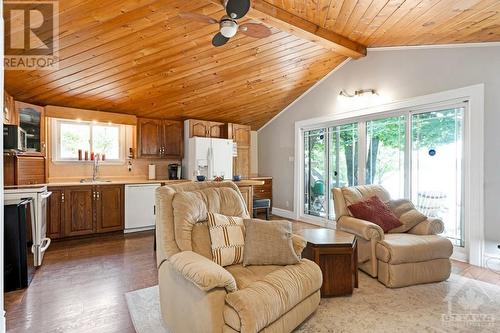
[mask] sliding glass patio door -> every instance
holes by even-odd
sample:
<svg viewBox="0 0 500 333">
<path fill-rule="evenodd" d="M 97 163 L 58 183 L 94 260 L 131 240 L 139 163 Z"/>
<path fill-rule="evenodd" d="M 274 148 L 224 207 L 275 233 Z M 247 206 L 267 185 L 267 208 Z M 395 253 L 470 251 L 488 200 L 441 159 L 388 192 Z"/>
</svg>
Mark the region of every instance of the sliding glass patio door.
<svg viewBox="0 0 500 333">
<path fill-rule="evenodd" d="M 392 197 L 397 198 L 403 198 L 405 194 L 405 157 L 406 135 L 406 115 L 398 116 L 366 121 L 366 153 L 365 184 L 377 184 L 381 185 L 388 190 Z"/>
<path fill-rule="evenodd" d="M 442 219 L 445 224 L 445 234 L 458 246 L 464 246 L 463 205 L 463 150 L 464 120 L 466 105 L 460 104 L 452 107 L 428 109 L 424 111 L 414 110 L 403 110 L 399 112 L 392 112 L 386 116 L 365 118 L 317 129 L 304 131 L 304 214 L 331 220 L 335 220 L 333 197 L 331 191 L 334 187 L 352 186 L 360 184 L 379 184 L 386 188 L 393 198 L 410 198 L 418 209 L 428 216 Z"/>
<path fill-rule="evenodd" d="M 464 107 L 436 111 L 411 114 L 411 199 L 419 210 L 428 216 L 442 219 L 445 224 L 445 235 L 458 246 L 464 246 L 463 207 L 463 135 Z"/>
<path fill-rule="evenodd" d="M 351 123 L 328 128 L 328 148 L 329 164 L 328 173 L 329 177 L 328 184 L 328 218 L 332 221 L 335 217 L 332 189 L 336 187 L 353 186 L 358 184 L 358 150 L 359 145 L 358 134 L 358 123 Z"/>
</svg>

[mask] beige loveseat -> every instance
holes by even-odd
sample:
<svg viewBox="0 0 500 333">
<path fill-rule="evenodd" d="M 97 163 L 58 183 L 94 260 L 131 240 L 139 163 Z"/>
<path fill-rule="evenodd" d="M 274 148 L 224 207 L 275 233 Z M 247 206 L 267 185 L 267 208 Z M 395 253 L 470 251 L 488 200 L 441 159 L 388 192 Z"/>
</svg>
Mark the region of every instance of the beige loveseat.
<svg viewBox="0 0 500 333">
<path fill-rule="evenodd" d="M 241 193 L 232 182 L 215 183 L 205 182 L 161 187 L 156 191 L 156 214 L 157 260 L 162 318 L 172 333 L 197 332 L 290 332 L 315 311 L 319 304 L 322 275 L 318 265 L 304 258 L 297 265 L 279 266 L 247 266 L 237 265 L 222 267 L 211 260 L 210 238 L 207 225 L 207 212 L 250 218 Z"/>
<path fill-rule="evenodd" d="M 374 277 L 378 277 L 379 281 L 389 287 L 400 287 L 423 283 L 436 282 L 445 280 L 449 277 L 451 270 L 451 263 L 449 259 L 453 251 L 452 243 L 447 239 L 437 235 L 444 231 L 444 226 L 442 220 L 428 218 L 404 233 L 384 233 L 381 227 L 373 223 L 352 217 L 347 207 L 352 204 L 369 198 L 376 195 L 384 202 L 391 202 L 390 194 L 382 187 L 377 185 L 360 186 L 337 188 L 332 189 L 334 200 L 335 211 L 337 218 L 337 228 L 356 235 L 358 243 L 358 260 L 359 268 Z"/>
</svg>

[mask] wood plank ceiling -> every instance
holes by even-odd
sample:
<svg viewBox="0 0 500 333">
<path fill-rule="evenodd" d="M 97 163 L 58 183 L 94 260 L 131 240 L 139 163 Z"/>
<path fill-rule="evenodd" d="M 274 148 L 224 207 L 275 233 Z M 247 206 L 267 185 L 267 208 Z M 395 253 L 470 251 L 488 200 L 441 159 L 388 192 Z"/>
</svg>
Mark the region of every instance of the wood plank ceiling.
<svg viewBox="0 0 500 333">
<path fill-rule="evenodd" d="M 254 129 L 258 129 L 312 85 L 345 60 L 346 56 L 326 47 L 317 40 L 304 38 L 291 30 L 272 28 L 273 34 L 266 39 L 255 39 L 239 34 L 223 47 L 213 48 L 211 40 L 219 26 L 185 21 L 178 16 L 179 11 L 192 11 L 208 15 L 218 19 L 224 15 L 222 7 L 213 1 L 203 0 L 60 0 L 60 68 L 54 71 L 5 71 L 6 88 L 16 99 L 41 105 L 56 105 L 133 114 L 140 116 L 173 119 L 194 118 L 248 124 Z M 270 5 L 302 18 L 341 37 L 368 46 L 387 46 L 500 41 L 500 2 L 496 0 L 329 0 L 304 1 L 296 0 L 255 0 L 255 9 Z M 242 22 L 250 21 L 260 15 L 249 15 Z M 263 20 L 270 26 L 274 22 Z"/>
</svg>

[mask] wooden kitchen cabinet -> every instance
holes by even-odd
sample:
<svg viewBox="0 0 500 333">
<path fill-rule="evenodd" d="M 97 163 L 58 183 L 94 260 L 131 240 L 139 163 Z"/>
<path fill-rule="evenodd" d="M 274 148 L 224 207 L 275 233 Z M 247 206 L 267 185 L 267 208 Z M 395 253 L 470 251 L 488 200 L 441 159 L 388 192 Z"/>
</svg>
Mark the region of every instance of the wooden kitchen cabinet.
<svg viewBox="0 0 500 333">
<path fill-rule="evenodd" d="M 157 119 L 138 118 L 137 123 L 137 141 L 138 147 L 137 151 L 138 155 L 138 158 L 161 158 L 162 134 L 162 121 Z"/>
<path fill-rule="evenodd" d="M 47 237 L 52 239 L 56 239 L 60 238 L 64 236 L 63 230 L 64 212 L 65 195 L 64 188 L 50 188 L 51 195 L 48 199 L 47 214 Z"/>
<path fill-rule="evenodd" d="M 64 191 L 64 237 L 93 234 L 95 232 L 94 217 L 94 200 L 93 196 L 94 192 L 92 186 L 78 186 L 74 187 L 67 187 Z"/>
<path fill-rule="evenodd" d="M 246 180 L 249 176 L 250 172 L 250 147 L 246 147 L 238 146 L 237 144 L 237 154 L 238 155 L 233 158 L 233 174 L 235 175 L 239 175 Z"/>
<path fill-rule="evenodd" d="M 190 119 L 186 121 L 189 123 L 189 137 L 199 137 L 220 138 L 227 138 L 225 127 L 226 127 L 225 123 L 200 120 Z"/>
<path fill-rule="evenodd" d="M 17 101 L 15 103 L 15 112 L 18 118 L 18 124 L 22 129 L 26 131 L 27 143 L 27 151 L 31 154 L 39 154 L 45 157 L 46 153 L 46 136 L 45 113 L 44 108 L 40 106 Z"/>
<path fill-rule="evenodd" d="M 224 123 L 214 122 L 209 122 L 209 137 L 212 138 L 226 138 L 225 132 L 224 127 L 225 129 L 225 125 Z"/>
<path fill-rule="evenodd" d="M 233 161 L 233 175 L 239 175 L 244 178 L 248 178 L 250 174 L 251 154 L 250 155 L 251 139 L 251 127 L 247 125 L 234 124 L 230 123 L 227 126 L 227 133 L 228 139 L 232 139 L 236 143 L 237 147 L 237 155 Z"/>
<path fill-rule="evenodd" d="M 18 154 L 14 152 L 4 152 L 4 185 L 8 186 L 13 185 L 26 185 L 41 184 L 45 183 L 45 158 L 37 154 Z"/>
<path fill-rule="evenodd" d="M 250 146 L 251 144 L 251 127 L 247 125 L 235 124 L 231 123 L 227 125 L 228 138 L 233 140 L 234 141 L 239 145 L 244 146 Z"/>
<path fill-rule="evenodd" d="M 115 231 L 123 230 L 124 224 L 124 191 L 122 185 L 106 185 L 104 186 L 97 186 L 93 189 L 96 192 L 95 207 L 96 229 L 97 233 L 101 233 Z"/>
<path fill-rule="evenodd" d="M 264 185 L 258 185 L 254 186 L 254 198 L 261 199 L 270 199 L 271 201 L 271 208 L 272 206 L 272 202 L 273 182 L 272 177 L 255 177 L 250 179 L 255 180 L 260 180 L 264 181 Z"/>
<path fill-rule="evenodd" d="M 165 120 L 163 123 L 163 157 L 170 159 L 178 159 L 182 158 L 183 154 L 183 126 L 182 122 L 176 121 L 172 121 Z"/>
<path fill-rule="evenodd" d="M 242 195 L 248 210 L 250 214 L 251 217 L 252 215 L 253 207 L 253 203 L 254 191 L 253 186 L 249 185 L 242 186 L 238 185 L 238 189 L 239 189 Z"/>
<path fill-rule="evenodd" d="M 137 125 L 137 130 L 138 158 L 155 158 L 159 159 L 163 158 L 174 159 L 181 159 L 183 152 L 183 127 L 182 122 L 166 120 L 142 118 L 138 118 Z"/>
<path fill-rule="evenodd" d="M 45 159 L 43 156 L 35 155 L 26 155 L 15 155 L 14 159 L 15 163 L 14 167 L 15 169 L 15 185 L 24 185 L 41 184 L 45 183 Z"/>
<path fill-rule="evenodd" d="M 189 121 L 188 119 L 189 125 L 189 137 L 208 137 L 209 130 L 209 126 L 210 122 L 208 121 L 190 119 Z"/>
<path fill-rule="evenodd" d="M 72 186 L 50 187 L 48 190 L 52 192 L 48 202 L 47 221 L 47 236 L 54 239 L 66 237 L 89 235 L 123 230 L 124 226 L 124 189 L 123 185 L 83 185 L 79 186 Z"/>
</svg>

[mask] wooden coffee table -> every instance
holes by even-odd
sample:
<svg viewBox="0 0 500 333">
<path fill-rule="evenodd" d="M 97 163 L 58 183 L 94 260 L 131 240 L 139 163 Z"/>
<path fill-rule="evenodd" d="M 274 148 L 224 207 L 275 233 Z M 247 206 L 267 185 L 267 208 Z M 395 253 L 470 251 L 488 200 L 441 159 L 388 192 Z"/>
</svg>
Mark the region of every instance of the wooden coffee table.
<svg viewBox="0 0 500 333">
<path fill-rule="evenodd" d="M 307 245 L 302 254 L 302 256 L 315 262 L 320 266 L 323 276 L 323 283 L 321 289 L 321 297 L 328 297 L 353 294 L 353 289 L 358 287 L 357 243 L 354 235 L 337 230 L 321 228 L 314 229 L 304 229 L 297 232 L 307 240 Z"/>
</svg>

